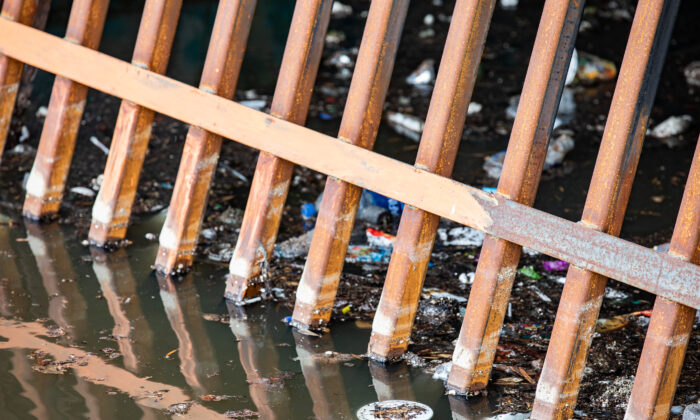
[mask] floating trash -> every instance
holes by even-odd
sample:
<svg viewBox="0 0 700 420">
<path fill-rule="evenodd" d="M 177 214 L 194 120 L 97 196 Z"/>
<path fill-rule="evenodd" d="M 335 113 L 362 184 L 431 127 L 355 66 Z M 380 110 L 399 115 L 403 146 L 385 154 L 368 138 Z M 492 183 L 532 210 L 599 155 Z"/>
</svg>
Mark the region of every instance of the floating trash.
<svg viewBox="0 0 700 420">
<path fill-rule="evenodd" d="M 405 400 L 387 400 L 385 401 L 372 403 L 364 406 L 359 409 L 356 414 L 359 420 L 388 419 L 400 419 L 425 420 L 433 418 L 433 410 L 427 405 L 417 402 Z"/>
</svg>

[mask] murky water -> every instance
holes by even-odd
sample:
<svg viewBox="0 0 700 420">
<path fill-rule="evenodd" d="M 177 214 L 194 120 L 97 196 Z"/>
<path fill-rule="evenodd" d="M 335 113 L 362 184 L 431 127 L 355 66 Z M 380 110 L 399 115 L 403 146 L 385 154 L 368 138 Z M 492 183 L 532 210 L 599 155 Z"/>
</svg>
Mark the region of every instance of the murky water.
<svg viewBox="0 0 700 420">
<path fill-rule="evenodd" d="M 82 246 L 69 227 L 14 224 L 0 226 L 0 369 L 0 419 L 102 418 L 167 418 L 166 409 L 173 404 L 193 401 L 188 414 L 196 418 L 221 417 L 229 410 L 253 410 L 263 418 L 298 419 L 314 418 L 329 419 L 351 418 L 362 405 L 378 400 L 401 399 L 420 401 L 433 408 L 436 418 L 470 418 L 475 411 L 487 414 L 488 400 L 466 401 L 443 396 L 443 384 L 420 369 L 400 365 L 385 367 L 351 356 L 365 352 L 370 331 L 351 324 L 336 324 L 330 333 L 318 338 L 295 333 L 280 320 L 291 313 L 279 302 L 267 301 L 249 308 L 228 307 L 222 298 L 226 268 L 205 263 L 197 264 L 195 270 L 179 283 L 155 276 L 150 269 L 158 244 L 144 240 L 144 232 L 156 231 L 163 218 L 156 217 L 132 229 L 133 246 L 108 254 Z M 65 363 L 65 373 L 56 374 L 52 364 L 41 365 L 46 358 Z M 204 319 L 204 313 L 224 314 L 223 323 Z M 231 396 L 223 401 L 204 401 L 212 396 Z M 35 350 L 47 352 L 45 356 L 30 358 Z"/>
</svg>

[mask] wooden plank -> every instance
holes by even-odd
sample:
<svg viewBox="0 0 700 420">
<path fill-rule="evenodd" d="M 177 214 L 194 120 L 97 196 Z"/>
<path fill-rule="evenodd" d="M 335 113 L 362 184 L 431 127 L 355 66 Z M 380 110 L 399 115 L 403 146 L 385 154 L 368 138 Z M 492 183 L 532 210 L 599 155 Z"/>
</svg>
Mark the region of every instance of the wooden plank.
<svg viewBox="0 0 700 420">
<path fill-rule="evenodd" d="M 698 290 L 700 267 L 615 237 L 505 199 L 364 149 L 251 109 L 103 54 L 65 41 L 17 23 L 0 20 L 0 53 L 112 95 L 126 99 L 169 116 L 288 160 L 382 194 L 457 222 L 567 261 L 583 269 L 593 271 L 694 308 L 700 308 L 700 294 Z"/>
</svg>

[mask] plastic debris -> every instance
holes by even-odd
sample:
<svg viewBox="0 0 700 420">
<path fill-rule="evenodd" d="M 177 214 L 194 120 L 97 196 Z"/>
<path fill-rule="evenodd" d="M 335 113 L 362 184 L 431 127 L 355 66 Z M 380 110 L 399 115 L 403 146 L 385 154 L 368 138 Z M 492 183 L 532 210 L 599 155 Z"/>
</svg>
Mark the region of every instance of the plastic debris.
<svg viewBox="0 0 700 420">
<path fill-rule="evenodd" d="M 576 49 L 573 49 L 572 55 L 570 63 L 565 82 L 566 86 L 570 85 L 575 79 L 577 73 L 578 67 L 578 53 Z"/>
<path fill-rule="evenodd" d="M 367 241 L 370 246 L 384 248 L 392 248 L 394 244 L 395 240 L 395 236 L 386 233 L 372 228 L 367 228 L 366 233 Z"/>
<path fill-rule="evenodd" d="M 518 270 L 518 274 L 519 273 L 529 278 L 537 280 L 541 279 L 543 277 L 538 273 L 536 272 L 532 266 L 525 266 Z"/>
<path fill-rule="evenodd" d="M 30 133 L 27 127 L 23 125 L 21 128 L 21 132 L 18 140 L 20 141 L 18 142 L 23 142 L 28 139 L 29 139 L 30 135 Z"/>
<path fill-rule="evenodd" d="M 682 420 L 700 420 L 700 402 L 698 402 L 698 403 L 687 405 L 683 411 L 683 415 Z"/>
<path fill-rule="evenodd" d="M 345 33 L 341 31 L 337 30 L 329 30 L 326 35 L 325 40 L 326 44 L 330 45 L 328 46 L 338 45 L 344 41 L 345 41 L 346 37 Z"/>
<path fill-rule="evenodd" d="M 389 111 L 386 114 L 387 121 L 391 128 L 399 134 L 417 142 L 420 141 L 421 135 L 423 131 L 425 123 L 424 120 L 414 116 L 397 112 Z"/>
<path fill-rule="evenodd" d="M 551 303 L 552 301 L 550 297 L 548 296 L 543 292 L 536 286 L 532 285 L 528 288 L 531 290 L 543 301 L 547 303 Z"/>
<path fill-rule="evenodd" d="M 442 364 L 437 367 L 434 372 L 432 378 L 436 380 L 438 380 L 447 381 L 452 365 L 451 361 Z"/>
<path fill-rule="evenodd" d="M 334 1 L 332 7 L 331 11 L 331 15 L 335 18 L 344 18 L 352 15 L 353 11 L 352 6 L 344 4 L 338 1 Z"/>
<path fill-rule="evenodd" d="M 601 333 L 606 333 L 618 330 L 623 328 L 630 323 L 629 322 L 632 317 L 642 316 L 647 317 L 651 317 L 653 311 L 650 310 L 638 311 L 622 315 L 617 315 L 610 318 L 601 318 L 597 320 L 596 327 L 596 332 Z"/>
<path fill-rule="evenodd" d="M 557 260 L 553 261 L 543 261 L 542 264 L 543 268 L 547 271 L 565 271 L 569 268 L 569 263 L 565 261 Z"/>
<path fill-rule="evenodd" d="M 467 302 L 467 298 L 450 293 L 446 292 L 434 292 L 429 295 L 433 298 L 444 298 L 456 301 L 459 303 L 463 303 Z"/>
<path fill-rule="evenodd" d="M 630 296 L 626 293 L 609 287 L 605 289 L 605 293 L 604 295 L 606 299 L 618 300 L 622 300 L 627 298 Z"/>
<path fill-rule="evenodd" d="M 48 108 L 45 106 L 40 106 L 37 110 L 35 114 L 36 117 L 39 118 L 44 118 L 47 116 L 48 112 Z"/>
<path fill-rule="evenodd" d="M 74 187 L 70 189 L 70 192 L 84 196 L 89 197 L 94 197 L 95 193 L 92 189 L 84 187 Z"/>
<path fill-rule="evenodd" d="M 564 124 L 568 124 L 574 117 L 576 109 L 576 105 L 573 90 L 568 88 L 565 88 L 562 93 L 558 109 L 553 128 L 557 128 Z M 506 116 L 511 119 L 515 119 L 516 117 L 521 95 L 514 95 L 509 100 L 509 105 L 506 109 Z"/>
<path fill-rule="evenodd" d="M 299 236 L 287 240 L 279 244 L 276 244 L 273 252 L 276 257 L 288 259 L 296 258 L 307 254 L 309 250 L 314 230 L 312 229 Z"/>
<path fill-rule="evenodd" d="M 484 240 L 485 235 L 484 232 L 464 226 L 449 229 L 441 228 L 438 229 L 437 234 L 443 246 L 463 246 L 478 247 L 482 245 Z"/>
<path fill-rule="evenodd" d="M 519 0 L 500 0 L 500 5 L 503 9 L 508 10 L 516 10 L 519 2 Z"/>
<path fill-rule="evenodd" d="M 555 139 L 551 141 L 548 147 L 547 153 L 543 170 L 550 170 L 563 162 L 567 153 L 574 149 L 575 143 L 569 131 L 564 131 Z M 501 151 L 485 158 L 483 168 L 487 175 L 494 179 L 499 179 L 501 174 L 506 154 L 506 151 Z"/>
<path fill-rule="evenodd" d="M 367 245 L 350 245 L 346 253 L 345 261 L 352 263 L 388 263 L 391 257 L 391 249 L 374 247 Z"/>
<path fill-rule="evenodd" d="M 672 116 L 663 121 L 650 130 L 648 134 L 653 137 L 660 138 L 665 138 L 675 136 L 682 133 L 689 128 L 693 120 L 690 115 L 682 115 L 680 116 Z"/>
<path fill-rule="evenodd" d="M 432 59 L 426 59 L 420 63 L 418 67 L 410 74 L 406 78 L 406 82 L 411 85 L 418 87 L 426 87 L 434 83 L 435 79 L 435 61 Z"/>
<path fill-rule="evenodd" d="M 582 52 L 578 54 L 578 63 L 577 76 L 579 80 L 584 83 L 591 83 L 599 81 L 608 81 L 614 79 L 617 75 L 617 68 L 614 63 L 591 54 Z"/>
<path fill-rule="evenodd" d="M 423 24 L 427 26 L 431 26 L 434 24 L 435 20 L 435 19 L 434 15 L 430 14 L 426 14 L 423 19 Z"/>
<path fill-rule="evenodd" d="M 357 212 L 357 219 L 365 221 L 380 226 L 391 222 L 392 217 L 399 217 L 403 210 L 404 204 L 394 199 L 382 195 L 369 190 L 363 190 Z M 320 194 L 314 204 L 316 213 L 320 210 L 323 194 Z"/>
<path fill-rule="evenodd" d="M 350 312 L 351 308 L 351 305 L 346 305 L 348 306 L 343 307 L 341 311 L 342 314 L 346 314 Z"/>
<path fill-rule="evenodd" d="M 684 75 L 688 84 L 691 86 L 700 87 L 700 61 L 694 61 L 687 65 L 684 69 Z"/>
<path fill-rule="evenodd" d="M 91 143 L 100 149 L 105 155 L 109 155 L 109 148 L 104 145 L 97 137 L 93 136 L 92 135 L 89 139 Z"/>
<path fill-rule="evenodd" d="M 313 220 L 316 214 L 316 209 L 314 203 L 304 203 L 301 207 L 301 215 L 303 228 L 305 232 L 313 229 L 315 222 Z"/>
<path fill-rule="evenodd" d="M 459 282 L 463 284 L 467 284 L 469 285 L 473 284 L 475 275 L 474 271 L 470 273 L 461 273 L 458 277 Z"/>
</svg>

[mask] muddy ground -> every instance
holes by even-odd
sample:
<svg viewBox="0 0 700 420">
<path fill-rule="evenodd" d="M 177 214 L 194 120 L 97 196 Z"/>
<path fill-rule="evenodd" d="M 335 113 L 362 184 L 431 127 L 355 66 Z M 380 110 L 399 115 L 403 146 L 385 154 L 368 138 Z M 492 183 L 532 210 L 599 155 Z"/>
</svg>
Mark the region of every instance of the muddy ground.
<svg viewBox="0 0 700 420">
<path fill-rule="evenodd" d="M 683 2 L 651 117 L 653 125 L 672 115 L 690 114 L 697 120 L 683 133 L 666 142 L 649 138 L 645 144 L 622 236 L 649 247 L 669 240 L 697 137 L 700 99 L 698 88 L 689 87 L 683 75 L 684 66 L 700 57 L 700 36 L 695 26 L 700 10 L 693 2 Z M 504 113 L 510 98 L 520 92 L 541 11 L 540 2 L 522 0 L 516 12 L 496 7 L 473 99 L 484 106 L 482 112 L 469 117 L 453 178 L 476 186 L 496 186 L 481 168 L 483 157 L 505 149 L 512 122 Z M 564 272 L 546 272 L 541 263 L 552 259 L 542 255 L 523 255 L 521 266 L 530 266 L 542 278 L 518 274 L 513 291 L 511 311 L 506 319 L 493 375 L 492 391 L 502 394 L 500 409 L 504 412 L 530 410 L 563 284 Z M 574 221 L 580 216 L 614 88 L 614 81 L 590 84 L 574 83 L 577 112 L 567 127 L 575 133 L 576 146 L 560 166 L 544 174 L 536 207 Z M 461 274 L 474 273 L 479 255 L 479 248 L 435 245 L 410 351 L 421 358 L 410 361 L 434 366 L 450 359 L 466 303 L 446 298 L 431 298 L 431 292 L 443 291 L 468 298 L 470 285 L 459 280 Z M 648 316 L 635 314 L 622 329 L 598 334 L 593 342 L 577 408 L 579 417 L 622 417 L 642 347 Z M 426 57 L 439 61 L 454 2 L 426 1 L 411 5 L 385 108 L 425 118 L 431 91 L 416 90 L 404 80 Z M 197 258 L 212 261 L 211 254 L 226 256 L 235 243 L 238 225 L 235 218 L 245 206 L 250 183 L 234 172 L 252 180 L 257 152 L 226 141 L 211 191 L 204 227 L 217 231 L 214 239 L 201 238 Z M 133 213 L 135 220 L 167 208 L 188 126 L 160 115 L 156 119 Z M 341 76 L 328 61 L 336 52 L 359 46 L 368 1 L 353 0 L 354 15 L 331 21 L 330 31 L 345 36 L 341 42 L 327 46 L 311 106 L 308 125 L 332 135 L 336 135 L 350 78 Z M 23 182 L 31 168 L 43 120 L 35 116 L 39 107 L 48 105 L 48 92 L 38 91 L 29 106 L 16 112 L 0 172 L 0 206 L 18 215 L 24 198 Z M 91 91 L 67 186 L 93 187 L 104 168 L 106 155 L 88 141 L 93 135 L 109 147 L 120 100 Z M 615 62 L 619 69 L 634 9 L 634 2 L 626 1 L 590 1 L 584 14 L 587 28 L 578 35 L 577 48 Z M 368 328 L 378 301 L 386 270 L 386 264 L 347 264 L 342 278 L 333 322 L 353 322 Z M 278 240 L 294 237 L 303 232 L 299 208 L 303 202 L 313 202 L 322 190 L 325 176 L 297 167 Z M 611 280 L 600 318 L 651 310 L 655 297 Z M 697 401 L 700 366 L 700 333 L 696 322 L 674 405 L 685 405 Z M 93 198 L 66 191 L 58 223 L 74 225 L 86 236 Z M 304 260 L 273 260 L 269 269 L 272 284 L 285 290 L 290 309 Z M 381 152 L 410 163 L 418 145 L 382 126 L 376 148 Z M 237 99 L 253 97 L 270 102 L 274 84 L 251 86 L 244 77 Z M 421 37 L 425 14 L 434 15 L 434 36 Z M 354 237 L 362 243 L 365 224 L 358 224 Z M 372 226 L 395 234 L 396 222 L 387 226 Z M 29 139 L 19 142 L 23 126 L 29 131 Z M 255 87 L 255 94 L 245 92 Z"/>
</svg>

